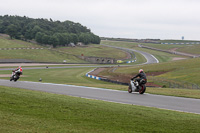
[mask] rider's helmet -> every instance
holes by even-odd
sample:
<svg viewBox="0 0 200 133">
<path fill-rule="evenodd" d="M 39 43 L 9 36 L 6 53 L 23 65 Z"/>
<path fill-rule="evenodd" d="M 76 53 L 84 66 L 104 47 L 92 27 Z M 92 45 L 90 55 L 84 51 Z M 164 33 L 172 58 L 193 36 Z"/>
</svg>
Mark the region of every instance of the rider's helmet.
<svg viewBox="0 0 200 133">
<path fill-rule="evenodd" d="M 140 68 L 139 73 L 143 72 L 143 69 L 141 69 Z"/>
</svg>

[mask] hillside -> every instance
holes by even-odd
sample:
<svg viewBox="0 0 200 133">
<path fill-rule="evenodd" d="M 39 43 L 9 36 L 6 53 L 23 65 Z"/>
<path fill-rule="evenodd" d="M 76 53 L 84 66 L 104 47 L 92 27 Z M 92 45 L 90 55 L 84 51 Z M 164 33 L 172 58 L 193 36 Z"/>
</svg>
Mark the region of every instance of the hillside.
<svg viewBox="0 0 200 133">
<path fill-rule="evenodd" d="M 55 47 L 59 45 L 66 45 L 70 43 L 74 43 L 81 42 L 85 44 L 93 43 L 94 44 L 99 44 L 100 40 L 99 36 L 96 35 L 91 32 L 87 27 L 80 24 L 81 23 L 76 23 L 67 20 L 63 22 L 50 20 L 41 18 L 42 19 L 37 19 L 29 18 L 25 16 L 24 17 L 16 16 L 12 16 L 7 15 L 3 16 L 0 16 L 0 33 L 6 34 L 10 35 L 11 40 L 12 38 L 24 40 L 35 40 L 39 43 L 44 44 L 49 44 L 54 46 Z"/>
<path fill-rule="evenodd" d="M 81 55 L 84 55 L 85 58 L 89 57 L 106 58 L 122 59 L 126 59 L 130 58 L 130 54 L 124 51 L 117 49 L 107 47 L 99 45 L 93 44 L 86 45 L 82 46 L 70 47 L 61 47 L 53 48 L 46 45 L 37 45 L 39 44 L 16 39 L 10 39 L 8 35 L 4 34 L 0 34 L 0 62 L 52 62 L 63 63 L 63 61 L 66 61 L 66 63 L 92 63 L 89 61 L 87 61 L 82 58 Z"/>
<path fill-rule="evenodd" d="M 148 77 L 148 82 L 156 84 L 161 86 L 159 87 L 181 88 L 200 88 L 199 72 L 200 68 L 199 70 L 200 59 L 198 58 L 189 59 L 188 57 L 176 55 L 177 54 L 164 53 L 166 52 L 152 50 L 141 48 L 138 47 L 138 43 L 133 42 L 111 41 L 103 41 L 100 43 L 102 43 L 115 46 L 128 48 L 132 49 L 136 49 L 150 53 L 156 57 L 160 62 L 161 63 L 155 64 L 138 66 L 126 67 L 118 67 L 115 71 L 109 70 L 113 68 L 110 68 L 98 74 L 98 76 L 109 77 L 109 79 L 128 83 L 130 79 L 132 76 L 137 74 L 139 69 L 142 68 L 144 69 Z M 158 47 L 158 45 L 160 49 L 169 49 L 180 48 L 178 47 L 185 48 L 183 49 L 186 50 L 181 52 L 189 53 L 196 50 L 198 54 L 199 52 L 198 46 L 199 48 L 200 44 L 188 45 L 171 45 L 155 44 L 143 43 L 143 45 L 154 47 Z"/>
</svg>

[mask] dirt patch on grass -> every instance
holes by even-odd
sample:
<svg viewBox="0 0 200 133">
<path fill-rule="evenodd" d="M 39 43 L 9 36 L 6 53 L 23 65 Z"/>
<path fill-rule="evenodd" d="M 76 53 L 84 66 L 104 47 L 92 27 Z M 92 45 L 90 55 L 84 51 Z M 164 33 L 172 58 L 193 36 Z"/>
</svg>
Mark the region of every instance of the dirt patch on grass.
<svg viewBox="0 0 200 133">
<path fill-rule="evenodd" d="M 175 57 L 172 59 L 173 61 L 186 59 L 187 58 Z"/>
<path fill-rule="evenodd" d="M 174 51 L 174 52 L 179 48 L 174 48 L 170 49 L 170 51 Z"/>
<path fill-rule="evenodd" d="M 91 75 L 98 76 L 98 74 L 106 69 L 107 68 L 98 68 L 96 69 L 90 73 L 89 74 Z"/>
<path fill-rule="evenodd" d="M 162 71 L 160 72 L 149 72 L 145 74 L 148 76 L 156 76 L 164 74 L 170 71 Z"/>
<path fill-rule="evenodd" d="M 123 59 L 131 59 L 131 54 L 127 52 L 126 53 L 126 57 Z"/>
<path fill-rule="evenodd" d="M 99 73 L 107 69 L 108 68 L 97 68 L 97 69 L 90 73 L 90 75 L 92 75 L 105 78 L 113 81 L 116 81 L 124 83 L 130 83 L 130 79 L 137 74 L 132 75 L 124 74 L 110 75 L 104 76 L 100 76 Z M 157 76 L 168 72 L 150 72 L 145 75 L 150 76 Z M 163 87 L 152 82 L 147 82 L 146 86 L 147 84 L 147 86 L 156 87 Z"/>
</svg>

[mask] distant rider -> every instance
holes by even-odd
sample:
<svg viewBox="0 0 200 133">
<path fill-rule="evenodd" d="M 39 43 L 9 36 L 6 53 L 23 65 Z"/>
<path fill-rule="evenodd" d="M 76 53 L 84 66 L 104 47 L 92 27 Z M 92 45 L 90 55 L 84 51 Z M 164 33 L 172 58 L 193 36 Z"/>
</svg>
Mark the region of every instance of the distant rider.
<svg viewBox="0 0 200 133">
<path fill-rule="evenodd" d="M 145 85 L 147 81 L 146 75 L 143 70 L 144 69 L 140 69 L 138 74 L 131 79 L 132 80 L 134 80 L 135 79 L 135 80 L 138 84 L 135 85 L 138 86 L 139 86 L 139 83 L 140 85 L 142 80 Z M 136 79 L 134 78 L 138 78 Z"/>
<path fill-rule="evenodd" d="M 20 66 L 12 72 L 14 72 L 14 75 L 18 75 L 18 76 L 22 75 L 23 71 L 21 66 Z"/>
</svg>

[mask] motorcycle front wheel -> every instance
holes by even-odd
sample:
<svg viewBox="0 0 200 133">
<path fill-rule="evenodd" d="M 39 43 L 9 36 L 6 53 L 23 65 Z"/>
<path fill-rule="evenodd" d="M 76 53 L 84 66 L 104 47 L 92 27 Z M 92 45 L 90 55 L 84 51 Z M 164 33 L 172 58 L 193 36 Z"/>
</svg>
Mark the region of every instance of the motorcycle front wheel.
<svg viewBox="0 0 200 133">
<path fill-rule="evenodd" d="M 128 91 L 130 93 L 132 93 L 132 88 L 131 84 L 129 84 Z"/>
</svg>

